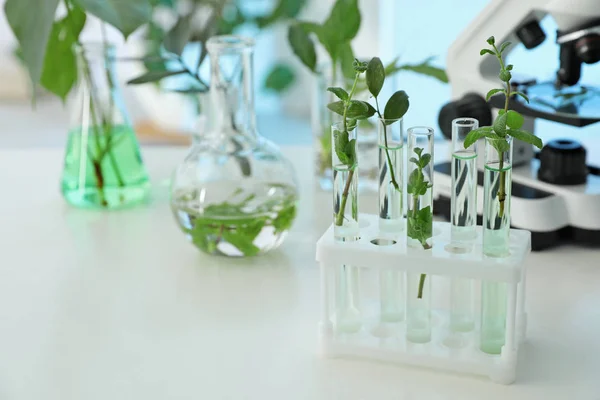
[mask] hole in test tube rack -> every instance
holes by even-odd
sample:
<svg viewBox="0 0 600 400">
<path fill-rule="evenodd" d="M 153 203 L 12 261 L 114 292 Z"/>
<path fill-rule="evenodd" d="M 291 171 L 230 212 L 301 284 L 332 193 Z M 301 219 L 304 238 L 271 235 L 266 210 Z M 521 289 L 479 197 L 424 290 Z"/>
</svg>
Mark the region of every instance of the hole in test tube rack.
<svg viewBox="0 0 600 400">
<path fill-rule="evenodd" d="M 389 246 L 393 245 L 397 243 L 397 241 L 390 239 L 381 238 L 377 238 L 370 241 L 373 244 L 379 246 Z"/>
</svg>

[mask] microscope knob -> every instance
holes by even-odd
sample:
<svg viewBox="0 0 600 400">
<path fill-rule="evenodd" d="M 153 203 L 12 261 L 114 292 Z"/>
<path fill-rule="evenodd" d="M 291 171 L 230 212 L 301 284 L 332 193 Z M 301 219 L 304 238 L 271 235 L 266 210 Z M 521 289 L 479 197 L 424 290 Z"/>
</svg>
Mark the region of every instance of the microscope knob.
<svg viewBox="0 0 600 400">
<path fill-rule="evenodd" d="M 540 167 L 538 171 L 538 179 L 548 183 L 560 185 L 576 185 L 585 183 L 587 178 L 588 170 L 586 163 L 586 149 L 577 141 L 566 139 L 554 140 L 547 143 L 540 152 Z"/>
<path fill-rule="evenodd" d="M 600 61 L 600 35 L 596 34 L 592 34 L 583 37 L 578 40 L 575 45 L 576 52 L 578 56 L 584 63 L 589 64 L 593 64 Z"/>
<path fill-rule="evenodd" d="M 479 126 L 490 126 L 492 123 L 492 117 L 491 110 L 485 99 L 476 93 L 468 93 L 460 99 L 456 101 L 450 102 L 443 106 L 439 114 L 438 123 L 443 134 L 449 139 L 451 139 L 452 133 L 452 120 L 457 118 L 468 117 L 477 119 L 479 122 Z"/>
<path fill-rule="evenodd" d="M 545 40 L 546 36 L 539 23 L 537 20 L 533 20 L 524 25 L 517 30 L 516 34 L 519 39 L 527 49 L 532 49 L 538 46 Z"/>
</svg>

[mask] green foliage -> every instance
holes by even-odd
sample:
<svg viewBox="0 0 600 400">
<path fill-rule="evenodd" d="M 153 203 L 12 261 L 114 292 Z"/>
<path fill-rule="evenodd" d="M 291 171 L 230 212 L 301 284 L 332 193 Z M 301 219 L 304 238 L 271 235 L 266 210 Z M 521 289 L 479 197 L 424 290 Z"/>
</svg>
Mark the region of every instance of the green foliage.
<svg viewBox="0 0 600 400">
<path fill-rule="evenodd" d="M 327 91 L 334 93 L 339 99 L 343 101 L 347 101 L 349 99 L 349 95 L 347 91 L 342 88 L 338 87 L 331 87 L 327 88 Z"/>
<path fill-rule="evenodd" d="M 401 90 L 394 93 L 390 98 L 387 103 L 385 107 L 383 116 L 386 121 L 384 122 L 388 125 L 392 123 L 396 120 L 401 118 L 405 115 L 409 108 L 409 98 L 405 91 Z"/>
<path fill-rule="evenodd" d="M 489 101 L 490 98 L 496 94 L 501 93 L 505 93 L 505 89 L 501 88 L 503 89 L 492 89 L 487 93 L 486 97 L 486 101 Z"/>
<path fill-rule="evenodd" d="M 426 241 L 432 237 L 432 214 L 431 207 L 427 206 L 421 209 L 418 208 L 419 200 L 419 196 L 425 195 L 429 189 L 434 185 L 426 179 L 423 169 L 431 162 L 431 154 L 427 153 L 423 154 L 423 148 L 415 148 L 414 152 L 416 156 L 409 159 L 409 162 L 413 163 L 416 167 L 410 174 L 407 185 L 407 194 L 412 195 L 413 203 L 413 210 L 407 214 L 407 235 L 412 238 L 419 241 L 425 250 L 431 247 Z"/>
<path fill-rule="evenodd" d="M 146 0 L 75 0 L 82 8 L 119 30 L 126 38 L 141 26 L 150 21 L 152 14 L 152 9 L 150 3 Z"/>
<path fill-rule="evenodd" d="M 445 70 L 434 66 L 432 63 L 435 57 L 429 57 L 420 63 L 416 64 L 395 64 L 388 70 L 386 67 L 386 74 L 391 75 L 397 72 L 404 71 L 408 71 L 416 73 L 433 78 L 443 83 L 448 83 L 449 81 Z"/>
<path fill-rule="evenodd" d="M 513 110 L 509 110 L 510 98 L 514 96 L 520 96 L 527 102 L 529 102 L 527 95 L 518 91 L 512 91 L 512 87 L 510 82 L 512 78 L 511 72 L 515 67 L 511 64 L 505 65 L 503 57 L 503 54 L 511 44 L 510 42 L 503 43 L 498 47 L 493 36 L 486 41 L 492 48 L 482 49 L 480 55 L 492 55 L 496 57 L 499 63 L 500 67 L 499 79 L 505 83 L 505 88 L 492 89 L 487 93 L 486 100 L 499 93 L 503 93 L 505 97 L 505 105 L 504 109 L 499 110 L 498 115 L 491 127 L 482 127 L 470 132 L 465 139 L 464 144 L 465 149 L 469 147 L 482 137 L 493 139 L 490 142 L 499 153 L 508 151 L 510 147 L 506 139 L 507 134 L 517 139 L 533 145 L 539 148 L 543 146 L 541 139 L 530 133 L 520 129 L 524 123 L 524 117 L 519 113 Z M 499 160 L 504 158 L 499 154 Z"/>
<path fill-rule="evenodd" d="M 366 81 L 369 92 L 375 97 L 377 97 L 382 89 L 385 79 L 385 69 L 382 62 L 378 57 L 374 57 L 368 64 L 366 72 Z"/>
<path fill-rule="evenodd" d="M 312 58 L 308 58 L 304 55 L 314 52 L 315 44 L 308 34 L 314 34 L 328 54 L 334 69 L 340 62 L 344 76 L 350 79 L 354 77 L 354 72 L 350 68 L 350 63 L 354 58 L 350 42 L 356 35 L 360 27 L 361 17 L 358 5 L 358 0 L 336 0 L 327 19 L 321 24 L 313 22 L 300 22 L 291 25 L 288 31 L 288 41 L 293 51 L 298 57 L 302 63 L 312 71 L 316 72 L 313 61 Z M 291 34 L 292 26 L 295 29 L 302 28 L 306 35 L 306 40 L 297 40 L 298 33 Z"/>
<path fill-rule="evenodd" d="M 40 83 L 47 90 L 61 98 L 64 101 L 74 85 L 77 79 L 77 61 L 74 51 L 79 35 L 83 29 L 86 20 L 86 16 L 82 9 L 76 7 L 62 19 L 53 23 L 51 33 L 48 40 Z"/>
<path fill-rule="evenodd" d="M 59 0 L 45 0 L 40 2 L 39 0 L 5 0 L 4 9 L 6 19 L 14 34 L 19 44 L 25 65 L 27 66 L 31 80 L 34 84 L 39 82 L 42 72 L 48 41 L 53 25 L 53 21 Z"/>
<path fill-rule="evenodd" d="M 191 13 L 180 18 L 164 37 L 163 42 L 164 49 L 169 52 L 180 56 L 182 53 L 191 36 L 191 25 L 192 15 Z"/>
<path fill-rule="evenodd" d="M 281 92 L 285 90 L 291 86 L 294 82 L 296 78 L 294 72 L 288 64 L 278 63 L 272 67 L 265 80 L 264 85 L 265 88 L 276 92 Z"/>
<path fill-rule="evenodd" d="M 314 72 L 316 69 L 317 57 L 314 43 L 310 38 L 304 27 L 299 24 L 292 24 L 288 30 L 288 40 L 294 53 L 304 65 Z"/>
<path fill-rule="evenodd" d="M 32 0 L 7 0 L 4 7 L 6 18 L 18 41 L 24 63 L 34 84 L 40 83 L 46 89 L 64 99 L 73 87 L 77 77 L 76 58 L 72 48 L 79 42 L 79 36 L 85 24 L 87 12 L 95 15 L 102 21 L 116 27 L 126 37 L 139 27 L 150 20 L 151 4 L 146 0 L 64 0 L 68 12 L 66 16 L 55 21 L 55 15 L 59 0 L 36 1 Z"/>
<path fill-rule="evenodd" d="M 343 76 L 347 79 L 353 79 L 355 71 L 353 67 L 354 55 L 350 42 L 346 42 L 338 46 L 339 60 Z"/>
<path fill-rule="evenodd" d="M 267 27 L 283 19 L 295 18 L 300 12 L 306 4 L 306 0 L 278 0 L 277 4 L 271 13 L 266 16 L 257 17 L 256 22 L 257 26 L 262 29 Z"/>
<path fill-rule="evenodd" d="M 473 145 L 476 141 L 484 137 L 492 138 L 496 137 L 492 127 L 480 127 L 480 128 L 473 130 L 466 135 L 464 142 L 464 148 L 466 149 Z"/>
<path fill-rule="evenodd" d="M 506 132 L 514 138 L 533 145 L 542 150 L 543 145 L 542 140 L 536 136 L 526 131 L 518 129 L 510 129 Z"/>
<path fill-rule="evenodd" d="M 210 254 L 218 253 L 218 245 L 223 241 L 227 242 L 235 247 L 245 256 L 253 256 L 258 254 L 261 250 L 253 243 L 265 226 L 273 226 L 276 234 L 289 230 L 296 216 L 296 204 L 294 196 L 290 196 L 282 201 L 277 199 L 277 204 L 265 203 L 254 213 L 250 214 L 245 211 L 247 205 L 255 196 L 249 196 L 238 203 L 226 202 L 207 206 L 201 215 L 192 215 L 193 223 L 191 228 L 184 231 L 190 235 L 193 243 L 202 250 Z M 278 210 L 275 214 L 272 212 L 276 205 Z"/>
<path fill-rule="evenodd" d="M 188 72 L 185 70 L 177 70 L 173 71 L 151 71 L 144 74 L 128 81 L 127 83 L 135 85 L 138 84 L 142 84 L 150 82 L 154 82 L 171 76 L 183 74 Z"/>
</svg>

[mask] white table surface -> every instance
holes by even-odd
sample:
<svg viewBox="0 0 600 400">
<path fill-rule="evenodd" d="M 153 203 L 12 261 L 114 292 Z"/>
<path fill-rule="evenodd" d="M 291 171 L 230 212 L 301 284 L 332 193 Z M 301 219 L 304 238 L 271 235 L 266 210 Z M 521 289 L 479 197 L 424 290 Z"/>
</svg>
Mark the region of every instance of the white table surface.
<svg viewBox="0 0 600 400">
<path fill-rule="evenodd" d="M 204 256 L 186 242 L 174 222 L 168 209 L 166 180 L 172 168 L 184 157 L 185 149 L 148 148 L 143 153 L 154 184 L 154 199 L 150 206 L 119 212 L 93 212 L 69 208 L 59 195 L 62 149 L 0 150 L 0 244 L 0 399 L 62 400 L 267 399 L 321 400 L 328 399 L 488 399 L 600 399 L 600 251 L 567 246 L 530 255 L 528 282 L 529 339 L 520 350 L 517 383 L 511 386 L 499 386 L 485 379 L 369 362 L 321 359 L 316 355 L 319 290 L 318 273 L 314 255 L 314 242 L 330 222 L 330 196 L 313 192 L 311 151 L 306 147 L 284 148 L 298 168 L 302 198 L 299 215 L 291 234 L 279 250 L 265 256 L 247 260 Z"/>
</svg>

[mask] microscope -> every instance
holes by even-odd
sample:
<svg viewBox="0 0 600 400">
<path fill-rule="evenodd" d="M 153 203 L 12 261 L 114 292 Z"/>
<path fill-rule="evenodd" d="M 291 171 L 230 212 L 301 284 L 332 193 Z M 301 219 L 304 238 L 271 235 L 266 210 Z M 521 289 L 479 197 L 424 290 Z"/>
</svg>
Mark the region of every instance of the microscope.
<svg viewBox="0 0 600 400">
<path fill-rule="evenodd" d="M 447 59 L 447 71 L 452 88 L 452 101 L 442 108 L 439 115 L 439 124 L 445 136 L 451 139 L 451 122 L 454 118 L 469 117 L 478 119 L 480 126 L 490 126 L 505 101 L 504 95 L 494 96 L 488 101 L 484 100 L 487 91 L 499 85 L 497 61 L 491 57 L 481 57 L 479 52 L 488 37 L 494 35 L 497 42 L 509 41 L 513 43 L 506 54 L 521 43 L 528 50 L 539 46 L 547 37 L 539 22 L 549 14 L 557 24 L 556 40 L 559 64 L 555 79 L 548 82 L 513 75 L 515 88 L 527 94 L 530 99 L 529 105 L 518 96 L 511 98 L 510 107 L 525 116 L 524 129 L 534 132 L 534 120 L 539 118 L 577 127 L 583 127 L 600 121 L 600 89 L 579 85 L 583 64 L 594 64 L 600 62 L 600 0 L 492 0 L 489 4 L 450 47 Z M 553 247 L 565 241 L 600 247 L 600 168 L 586 164 L 586 149 L 572 138 L 549 141 L 540 152 L 535 154 L 531 145 L 515 140 L 513 156 L 513 176 L 511 206 L 511 226 L 532 231 L 532 250 L 538 250 Z M 434 210 L 450 219 L 451 177 L 450 162 L 434 165 Z M 481 217 L 483 209 L 483 144 L 479 143 L 478 211 Z"/>
</svg>

